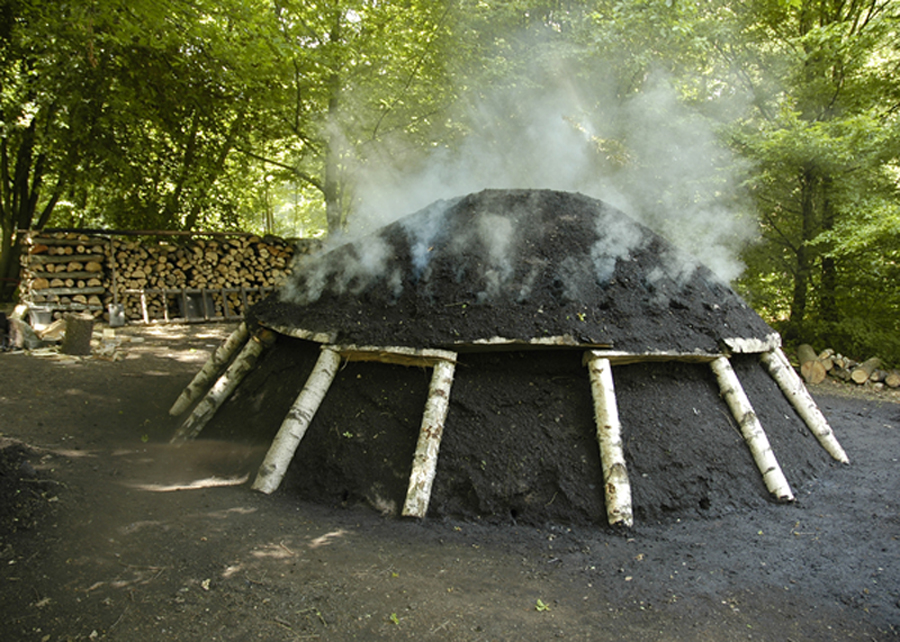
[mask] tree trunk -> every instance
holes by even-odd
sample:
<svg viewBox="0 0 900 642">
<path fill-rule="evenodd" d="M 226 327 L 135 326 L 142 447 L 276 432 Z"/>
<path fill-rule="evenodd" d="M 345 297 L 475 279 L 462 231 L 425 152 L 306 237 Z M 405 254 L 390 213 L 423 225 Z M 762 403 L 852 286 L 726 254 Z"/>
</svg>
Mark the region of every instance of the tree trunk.
<svg viewBox="0 0 900 642">
<path fill-rule="evenodd" d="M 821 266 L 820 316 L 823 321 L 834 323 L 839 322 L 839 314 L 836 297 L 837 281 L 837 266 L 835 257 L 826 254 L 822 257 Z M 834 229 L 836 215 L 830 192 L 832 182 L 831 178 L 827 177 L 823 179 L 823 202 L 822 225 L 823 231 L 828 232 Z"/>
<path fill-rule="evenodd" d="M 275 339 L 274 333 L 266 330 L 260 330 L 250 339 L 225 372 L 220 377 L 170 440 L 171 444 L 179 444 L 196 437 L 243 379 L 255 366 L 260 355 L 274 343 Z"/>
<path fill-rule="evenodd" d="M 624 453 L 621 430 L 610 361 L 591 351 L 586 358 L 594 407 L 597 438 L 600 452 L 608 521 L 610 525 L 622 524 L 629 527 L 633 525 L 633 518 L 631 490 Z"/>
<path fill-rule="evenodd" d="M 761 354 L 761 360 L 786 397 L 826 451 L 836 460 L 842 463 L 849 463 L 849 459 L 834 435 L 824 416 L 811 396 L 791 366 L 787 358 L 780 348 Z"/>
<path fill-rule="evenodd" d="M 436 471 L 438 455 L 445 423 L 449 407 L 450 392 L 455 372 L 455 362 L 440 360 L 434 366 L 427 399 L 409 481 L 407 494 L 402 512 L 402 515 L 422 518 L 426 516 Z"/>
<path fill-rule="evenodd" d="M 329 99 L 328 104 L 325 158 L 325 174 L 323 184 L 323 189 L 326 208 L 326 221 L 329 235 L 340 233 L 343 226 L 343 215 L 340 194 L 340 163 L 341 135 L 338 129 L 338 117 L 340 106 L 341 83 L 340 62 L 336 59 L 329 81 Z M 336 10 L 329 41 L 333 43 L 340 43 L 342 27 L 342 13 Z"/>
<path fill-rule="evenodd" d="M 851 371 L 851 379 L 858 384 L 864 384 L 869 380 L 875 370 L 880 367 L 881 363 L 880 359 L 876 357 L 872 357 L 859 365 Z"/>
<path fill-rule="evenodd" d="M 814 167 L 807 167 L 800 174 L 801 200 L 801 237 L 795 249 L 796 263 L 788 329 L 786 333 L 788 341 L 801 336 L 807 309 L 809 284 L 812 268 L 808 243 L 815 235 L 815 193 L 818 181 Z"/>
<path fill-rule="evenodd" d="M 19 281 L 19 261 L 21 250 L 12 225 L 3 227 L 2 234 L 2 246 L 0 246 L 0 302 L 8 302 L 13 300 Z"/>
<path fill-rule="evenodd" d="M 803 378 L 807 383 L 818 384 L 822 382 L 827 375 L 826 369 L 819 359 L 814 349 L 809 344 L 801 344 L 797 350 L 797 355 L 800 366 L 800 372 Z"/>
<path fill-rule="evenodd" d="M 721 394 L 739 425 L 741 433 L 747 445 L 770 494 L 779 501 L 794 501 L 794 495 L 779 465 L 763 428 L 727 358 L 721 357 L 710 363 L 720 388 Z"/>
<path fill-rule="evenodd" d="M 252 488 L 267 494 L 274 492 L 279 486 L 297 449 L 334 379 L 340 366 L 341 360 L 340 354 L 329 347 L 323 347 L 315 366 L 307 381 L 284 420 L 270 447 L 254 481 Z"/>
<path fill-rule="evenodd" d="M 245 322 L 241 322 L 223 344 L 219 346 L 174 403 L 169 412 L 172 416 L 178 416 L 188 409 L 195 399 L 199 397 L 226 366 L 237 351 L 243 348 L 249 338 L 249 332 Z"/>
</svg>

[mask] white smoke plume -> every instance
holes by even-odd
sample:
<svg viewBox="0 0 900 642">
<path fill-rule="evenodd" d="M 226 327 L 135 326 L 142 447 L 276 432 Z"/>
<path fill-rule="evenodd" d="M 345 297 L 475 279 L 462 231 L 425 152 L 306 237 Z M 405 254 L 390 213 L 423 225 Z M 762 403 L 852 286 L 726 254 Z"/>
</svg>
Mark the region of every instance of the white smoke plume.
<svg viewBox="0 0 900 642">
<path fill-rule="evenodd" d="M 376 149 L 355 172 L 357 209 L 351 218 L 349 234 L 329 241 L 331 246 L 356 239 L 400 218 L 434 204 L 431 210 L 407 227 L 414 278 L 428 281 L 430 250 L 441 236 L 445 209 L 459 197 L 486 189 L 551 189 L 580 193 L 605 201 L 666 238 L 678 249 L 663 258 L 665 276 L 684 282 L 701 262 L 727 282 L 739 277 L 743 267 L 737 257 L 740 249 L 752 238 L 755 226 L 749 211 L 733 204 L 742 202 L 733 173 L 737 163 L 728 150 L 718 143 L 709 123 L 679 102 L 675 91 L 663 75 L 650 78 L 641 92 L 624 101 L 603 97 L 603 79 L 588 91 L 581 91 L 564 81 L 539 93 L 518 89 L 500 91 L 480 100 L 468 117 L 471 135 L 454 149 L 438 148 L 411 170 L 407 162 L 394 165 L 389 148 Z M 291 283 L 281 296 L 305 304 L 317 300 L 325 289 L 359 291 L 389 265 L 389 249 L 372 235 L 361 250 L 313 267 L 297 265 L 294 272 L 304 272 L 303 292 L 295 291 Z M 458 252 L 469 243 L 479 243 L 488 256 L 479 301 L 490 299 L 512 276 L 510 251 L 514 251 L 516 230 L 509 219 L 486 212 L 472 229 L 451 243 Z M 599 240 L 590 252 L 596 277 L 601 283 L 611 278 L 618 259 L 628 259 L 643 239 L 633 227 L 610 216 L 598 221 Z M 395 296 L 402 294 L 403 280 L 395 273 L 387 281 Z M 522 300 L 527 298 L 532 285 L 527 274 L 518 286 Z M 566 298 L 577 299 L 577 283 L 566 281 Z"/>
<path fill-rule="evenodd" d="M 441 199 L 449 199 L 485 189 L 542 188 L 582 193 L 614 205 L 699 260 L 728 282 L 738 276 L 743 268 L 736 254 L 752 237 L 755 225 L 747 212 L 730 204 L 739 202 L 737 182 L 728 173 L 737 164 L 728 151 L 718 143 L 709 124 L 677 101 L 676 93 L 663 76 L 651 78 L 644 90 L 625 102 L 592 97 L 589 101 L 565 84 L 538 97 L 515 89 L 482 100 L 470 116 L 472 134 L 457 150 L 438 149 L 415 171 L 393 166 L 386 150 L 363 173 L 357 187 L 359 207 L 350 224 L 357 234 L 370 231 Z M 599 273 L 609 271 L 617 257 L 625 257 L 633 250 L 628 239 L 613 236 L 594 252 Z M 613 159 L 603 143 L 611 141 L 623 152 Z M 425 230 L 424 239 L 434 235 L 438 230 Z M 687 267 L 671 265 L 677 273 Z"/>
</svg>

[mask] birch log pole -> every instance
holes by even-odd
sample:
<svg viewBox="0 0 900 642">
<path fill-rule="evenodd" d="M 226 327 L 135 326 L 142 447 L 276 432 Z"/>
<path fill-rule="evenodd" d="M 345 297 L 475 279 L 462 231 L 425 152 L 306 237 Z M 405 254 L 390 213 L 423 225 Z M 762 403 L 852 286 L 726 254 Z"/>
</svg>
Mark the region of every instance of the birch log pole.
<svg viewBox="0 0 900 642">
<path fill-rule="evenodd" d="M 631 491 L 624 454 L 621 432 L 610 361 L 588 352 L 587 362 L 590 378 L 601 461 L 608 521 L 610 525 L 622 524 L 629 527 L 633 525 Z"/>
<path fill-rule="evenodd" d="M 781 349 L 777 349 L 761 354 L 761 360 L 764 365 L 781 390 L 825 450 L 836 460 L 842 463 L 849 463 L 848 457 L 836 438 L 830 426 L 794 369 Z"/>
<path fill-rule="evenodd" d="M 727 358 L 723 356 L 710 363 L 711 368 L 717 379 L 721 393 L 738 424 L 742 435 L 761 474 L 768 491 L 780 501 L 793 501 L 794 497 L 789 485 L 778 463 L 764 430 Z"/>
<path fill-rule="evenodd" d="M 243 347 L 250 336 L 245 322 L 241 322 L 237 329 L 233 331 L 223 344 L 218 347 L 184 390 L 169 411 L 170 415 L 177 416 L 186 411 L 194 400 L 200 396 L 226 365 L 236 351 Z"/>
<path fill-rule="evenodd" d="M 275 334 L 268 330 L 262 329 L 253 335 L 225 372 L 216 382 L 206 395 L 194 409 L 170 441 L 173 444 L 180 444 L 197 436 L 250 370 L 252 370 L 261 354 L 275 342 Z"/>
<path fill-rule="evenodd" d="M 455 372 L 455 353 L 452 360 L 443 360 L 436 362 L 434 366 L 411 472 L 407 494 L 402 513 L 405 516 L 426 517 L 433 483 L 436 473 L 437 460 L 445 422 L 449 407 L 449 398 Z"/>
<path fill-rule="evenodd" d="M 274 492 L 279 486 L 297 449 L 334 379 L 341 362 L 341 357 L 339 353 L 327 347 L 323 347 L 319 357 L 306 383 L 285 418 L 268 451 L 264 460 L 259 469 L 252 488 L 267 494 Z"/>
</svg>

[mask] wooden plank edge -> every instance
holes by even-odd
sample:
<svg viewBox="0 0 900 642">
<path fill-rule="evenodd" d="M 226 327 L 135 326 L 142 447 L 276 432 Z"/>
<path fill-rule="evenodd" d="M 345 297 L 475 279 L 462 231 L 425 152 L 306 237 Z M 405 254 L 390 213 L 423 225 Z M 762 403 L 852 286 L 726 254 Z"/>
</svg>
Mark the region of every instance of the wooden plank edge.
<svg viewBox="0 0 900 642">
<path fill-rule="evenodd" d="M 781 336 L 777 333 L 767 335 L 766 339 L 736 337 L 722 339 L 720 343 L 724 347 L 723 351 L 735 354 L 746 354 L 765 353 L 782 347 Z"/>
<path fill-rule="evenodd" d="M 589 350 L 585 355 L 583 360 L 586 365 L 590 360 L 600 358 L 608 360 L 612 365 L 626 365 L 635 363 L 676 361 L 698 363 L 709 363 L 724 355 L 718 353 L 711 353 L 693 352 L 689 353 L 670 351 L 652 351 L 641 353 L 636 353 L 621 351 L 597 350 Z"/>
</svg>

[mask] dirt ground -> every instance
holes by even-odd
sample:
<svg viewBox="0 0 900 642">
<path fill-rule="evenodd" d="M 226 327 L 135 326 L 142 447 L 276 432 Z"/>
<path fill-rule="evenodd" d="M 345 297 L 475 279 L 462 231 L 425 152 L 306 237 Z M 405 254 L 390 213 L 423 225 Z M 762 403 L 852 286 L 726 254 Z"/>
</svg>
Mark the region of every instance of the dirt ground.
<svg viewBox="0 0 900 642">
<path fill-rule="evenodd" d="M 766 504 L 713 517 L 638 524 L 622 534 L 586 525 L 525 526 L 444 519 L 413 522 L 384 516 L 366 505 L 337 508 L 302 501 L 284 492 L 265 497 L 248 489 L 262 452 L 259 446 L 205 439 L 175 449 L 167 443 L 180 421 L 166 414 L 171 403 L 231 328 L 223 325 L 118 328 L 120 360 L 61 360 L 52 356 L 0 353 L 0 608 L 2 640 L 485 640 L 858 640 L 886 640 L 900 637 L 900 401 L 890 393 L 866 395 L 835 385 L 813 391 L 852 462 L 848 467 L 829 467 L 800 490 L 795 505 Z"/>
</svg>

